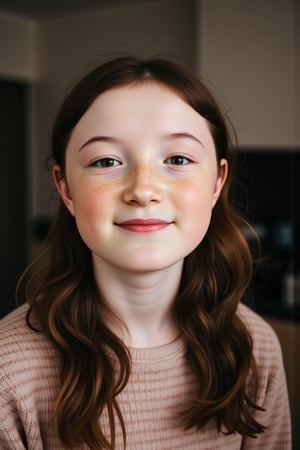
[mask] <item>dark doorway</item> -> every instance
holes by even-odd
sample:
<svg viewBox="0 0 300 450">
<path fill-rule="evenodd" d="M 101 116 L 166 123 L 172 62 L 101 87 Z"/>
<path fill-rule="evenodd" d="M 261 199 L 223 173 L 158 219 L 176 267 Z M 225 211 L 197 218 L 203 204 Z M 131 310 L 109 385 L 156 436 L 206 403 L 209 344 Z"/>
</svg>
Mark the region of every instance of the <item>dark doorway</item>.
<svg viewBox="0 0 300 450">
<path fill-rule="evenodd" d="M 27 101 L 27 85 L 22 83 L 0 80 L 0 146 L 1 164 L 0 187 L 0 205 L 1 209 L 0 232 L 0 284 L 1 288 L 0 305 L 0 318 L 16 307 L 15 292 L 17 281 L 25 267 L 26 261 L 26 205 L 27 201 L 26 182 L 26 149 L 27 135 L 26 131 Z"/>
</svg>

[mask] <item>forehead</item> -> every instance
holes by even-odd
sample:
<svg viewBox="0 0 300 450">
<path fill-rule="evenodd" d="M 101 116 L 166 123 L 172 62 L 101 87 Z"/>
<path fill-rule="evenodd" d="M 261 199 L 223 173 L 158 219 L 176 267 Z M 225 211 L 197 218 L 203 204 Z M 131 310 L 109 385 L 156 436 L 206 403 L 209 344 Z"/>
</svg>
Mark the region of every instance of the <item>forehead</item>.
<svg viewBox="0 0 300 450">
<path fill-rule="evenodd" d="M 95 115 L 102 124 L 107 123 L 114 118 L 119 118 L 127 122 L 134 120 L 139 122 L 143 120 L 149 120 L 149 126 L 155 121 L 164 123 L 168 120 L 180 120 L 184 124 L 197 124 L 202 123 L 209 127 L 209 125 L 205 118 L 192 108 L 178 92 L 160 82 L 151 79 L 147 79 L 109 89 L 99 95 L 93 102 L 84 114 L 79 122 L 81 124 L 88 120 L 89 122 Z"/>
<path fill-rule="evenodd" d="M 184 98 L 174 89 L 158 81 L 151 79 L 147 79 L 145 80 L 139 80 L 135 82 L 111 88 L 98 95 L 89 109 L 93 107 L 95 103 L 100 107 L 105 104 L 105 108 L 115 109 L 119 109 L 122 111 L 124 106 L 144 105 L 145 108 L 156 105 L 158 107 L 162 101 L 165 107 L 167 103 L 180 105 L 185 108 L 191 108 Z"/>
</svg>

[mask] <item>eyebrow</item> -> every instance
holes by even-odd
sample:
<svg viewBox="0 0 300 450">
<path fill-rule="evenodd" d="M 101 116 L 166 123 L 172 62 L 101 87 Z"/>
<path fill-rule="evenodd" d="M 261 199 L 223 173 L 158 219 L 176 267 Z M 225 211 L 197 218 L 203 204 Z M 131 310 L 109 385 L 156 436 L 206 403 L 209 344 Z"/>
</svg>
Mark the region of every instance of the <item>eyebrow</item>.
<svg viewBox="0 0 300 450">
<path fill-rule="evenodd" d="M 203 142 L 193 134 L 186 132 L 180 132 L 176 133 L 173 133 L 165 135 L 164 137 L 168 139 L 169 138 L 173 139 L 182 138 L 186 138 L 191 139 L 195 141 L 201 145 L 203 145 Z"/>
<path fill-rule="evenodd" d="M 106 142 L 119 143 L 121 142 L 118 138 L 110 136 L 95 136 L 91 138 L 90 139 L 80 146 L 79 151 L 80 151 L 87 146 L 95 142 Z"/>
<path fill-rule="evenodd" d="M 79 151 L 83 149 L 87 146 L 95 142 L 108 142 L 120 144 L 121 140 L 115 137 L 111 136 L 94 136 L 80 146 Z M 164 139 L 175 139 L 186 138 L 191 139 L 198 143 L 198 144 L 203 145 L 203 142 L 194 135 L 190 133 L 186 132 L 178 132 L 176 133 L 172 133 L 164 135 L 163 136 Z"/>
</svg>

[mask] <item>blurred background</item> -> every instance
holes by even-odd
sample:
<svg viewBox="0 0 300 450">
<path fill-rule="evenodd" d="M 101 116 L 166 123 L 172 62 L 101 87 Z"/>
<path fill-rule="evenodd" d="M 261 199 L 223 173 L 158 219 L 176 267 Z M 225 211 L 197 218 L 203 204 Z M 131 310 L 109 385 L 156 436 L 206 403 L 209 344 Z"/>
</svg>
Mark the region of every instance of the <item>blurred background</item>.
<svg viewBox="0 0 300 450">
<path fill-rule="evenodd" d="M 207 85 L 216 95 L 223 109 L 235 127 L 239 143 L 238 174 L 232 193 L 239 209 L 247 205 L 246 215 L 254 225 L 262 240 L 264 260 L 257 272 L 252 288 L 254 308 L 273 326 L 281 341 L 287 374 L 294 425 L 294 449 L 300 448 L 300 438 L 296 420 L 300 415 L 300 372 L 299 355 L 296 344 L 300 338 L 300 250 L 299 237 L 300 219 L 298 194 L 300 190 L 300 58 L 299 54 L 300 32 L 300 0 L 167 0 L 26 0 L 0 0 L 0 146 L 1 158 L 0 195 L 2 211 L 0 225 L 0 278 L 1 286 L 0 317 L 16 307 L 14 295 L 17 280 L 28 263 L 37 252 L 56 209 L 56 198 L 47 165 L 51 127 L 59 105 L 71 86 L 100 60 L 125 53 L 148 57 L 155 56 L 167 57 L 179 62 L 203 78 Z"/>
</svg>

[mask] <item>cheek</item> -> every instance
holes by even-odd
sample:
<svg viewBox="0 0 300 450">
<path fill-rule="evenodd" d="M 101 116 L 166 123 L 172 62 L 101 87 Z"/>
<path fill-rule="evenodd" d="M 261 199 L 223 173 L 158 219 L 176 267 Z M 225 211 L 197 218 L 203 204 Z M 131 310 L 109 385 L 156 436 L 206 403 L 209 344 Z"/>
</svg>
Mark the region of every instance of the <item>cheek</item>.
<svg viewBox="0 0 300 450">
<path fill-rule="evenodd" d="M 76 222 L 79 232 L 85 242 L 89 233 L 95 233 L 99 228 L 99 223 L 105 224 L 107 220 L 106 220 L 109 214 L 111 202 L 111 196 L 106 192 L 99 192 L 99 189 L 87 189 L 86 187 L 82 187 L 81 191 L 75 194 L 73 198 L 75 217 Z"/>
<path fill-rule="evenodd" d="M 175 201 L 177 202 L 179 214 L 179 218 L 184 227 L 184 232 L 192 247 L 199 244 L 205 235 L 210 223 L 213 206 L 213 199 L 214 185 L 208 181 L 207 183 L 203 182 L 192 184 L 186 184 L 179 190 Z"/>
<path fill-rule="evenodd" d="M 210 177 L 202 177 L 200 178 L 177 183 L 177 191 L 175 196 L 175 200 L 178 204 L 180 208 L 186 213 L 196 216 L 201 216 L 206 212 L 211 212 L 213 207 L 214 191 L 215 184 Z"/>
<path fill-rule="evenodd" d="M 207 199 L 207 197 L 202 197 L 201 194 L 195 198 L 191 192 L 191 195 L 187 192 L 182 200 L 184 203 L 184 207 L 183 211 L 185 216 L 185 221 L 188 228 L 188 232 L 197 234 L 199 231 L 200 235 L 206 232 L 210 222 L 212 211 L 212 207 L 211 200 Z"/>
<path fill-rule="evenodd" d="M 104 210 L 109 203 L 109 192 L 104 186 L 99 188 L 99 184 L 95 185 L 95 183 L 88 183 L 85 179 L 79 178 L 71 184 L 70 182 L 70 191 L 72 198 L 74 206 L 75 216 L 80 216 L 82 215 L 87 216 L 87 220 L 91 216 Z M 74 189 L 71 187 L 75 185 Z"/>
</svg>

